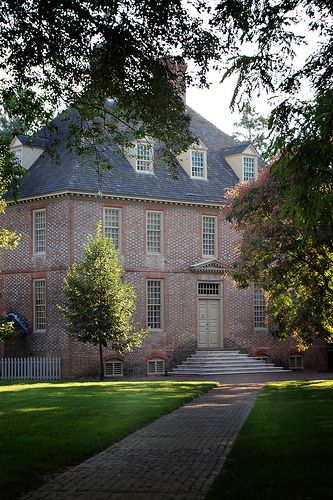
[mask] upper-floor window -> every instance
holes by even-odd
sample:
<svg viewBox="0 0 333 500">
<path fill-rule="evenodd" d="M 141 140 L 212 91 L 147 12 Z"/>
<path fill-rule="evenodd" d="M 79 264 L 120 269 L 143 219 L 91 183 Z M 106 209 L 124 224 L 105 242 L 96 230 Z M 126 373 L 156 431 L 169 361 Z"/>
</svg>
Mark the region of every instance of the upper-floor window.
<svg viewBox="0 0 333 500">
<path fill-rule="evenodd" d="M 104 208 L 104 221 L 103 219 L 104 236 L 112 239 L 114 244 L 115 248 L 120 249 L 120 226 L 121 222 L 120 209 L 114 208 Z"/>
<path fill-rule="evenodd" d="M 22 165 L 22 149 L 20 148 L 13 151 L 13 152 L 19 164 Z"/>
<path fill-rule="evenodd" d="M 253 298 L 254 312 L 254 328 L 266 328 L 266 312 L 265 299 L 261 283 L 254 283 L 254 294 Z"/>
<path fill-rule="evenodd" d="M 136 145 L 136 171 L 150 172 L 154 171 L 153 170 L 153 149 L 151 144 L 144 142 L 138 142 Z"/>
<path fill-rule="evenodd" d="M 197 178 L 205 178 L 205 151 L 191 150 L 191 176 Z"/>
<path fill-rule="evenodd" d="M 147 218 L 146 222 L 147 226 L 147 236 L 146 234 L 147 242 L 147 254 L 162 254 L 162 213 L 155 211 L 147 211 Z"/>
<path fill-rule="evenodd" d="M 163 328 L 163 313 L 162 290 L 162 284 L 161 280 L 147 280 L 147 326 L 152 329 L 159 330 Z"/>
<path fill-rule="evenodd" d="M 216 217 L 212 216 L 203 216 L 202 221 L 202 250 L 203 256 L 207 256 L 207 257 L 216 255 Z"/>
<path fill-rule="evenodd" d="M 46 327 L 46 279 L 34 279 L 33 282 L 33 328 L 35 332 L 41 332 L 45 331 Z"/>
<path fill-rule="evenodd" d="M 33 254 L 44 254 L 46 250 L 46 213 L 45 209 L 41 209 L 37 210 L 33 210 Z"/>
<path fill-rule="evenodd" d="M 252 157 L 243 156 L 243 181 L 248 182 L 246 181 L 251 181 L 255 179 L 255 159 Z"/>
</svg>

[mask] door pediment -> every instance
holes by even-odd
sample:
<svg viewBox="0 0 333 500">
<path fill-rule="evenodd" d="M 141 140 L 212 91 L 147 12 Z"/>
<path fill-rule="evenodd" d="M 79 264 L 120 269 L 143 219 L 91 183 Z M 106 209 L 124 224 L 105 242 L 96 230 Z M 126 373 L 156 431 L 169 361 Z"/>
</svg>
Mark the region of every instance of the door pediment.
<svg viewBox="0 0 333 500">
<path fill-rule="evenodd" d="M 230 265 L 223 262 L 223 261 L 216 259 L 213 259 L 215 258 L 207 260 L 201 261 L 197 263 L 190 266 L 190 270 L 193 272 L 208 273 L 212 273 L 227 274 L 230 270 Z"/>
</svg>

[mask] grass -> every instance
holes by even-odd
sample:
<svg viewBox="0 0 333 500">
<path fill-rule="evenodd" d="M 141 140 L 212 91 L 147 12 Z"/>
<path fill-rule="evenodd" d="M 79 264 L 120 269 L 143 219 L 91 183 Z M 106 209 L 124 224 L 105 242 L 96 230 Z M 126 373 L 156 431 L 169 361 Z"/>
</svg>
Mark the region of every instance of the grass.
<svg viewBox="0 0 333 500">
<path fill-rule="evenodd" d="M 239 500 L 243 499 L 268 500 L 313 500 L 333 498 L 332 468 L 333 464 L 333 381 L 294 381 L 267 384 L 258 398 L 255 406 L 239 435 L 222 472 L 215 482 L 212 490 L 207 499 Z"/>
<path fill-rule="evenodd" d="M 37 486 L 46 475 L 83 460 L 164 414 L 173 410 L 217 385 L 216 383 L 158 381 L 115 382 L 25 383 L 3 383 L 0 387 L 0 434 L 1 438 L 0 457 L 0 484 L 1 498 L 16 498 L 20 494 Z"/>
</svg>

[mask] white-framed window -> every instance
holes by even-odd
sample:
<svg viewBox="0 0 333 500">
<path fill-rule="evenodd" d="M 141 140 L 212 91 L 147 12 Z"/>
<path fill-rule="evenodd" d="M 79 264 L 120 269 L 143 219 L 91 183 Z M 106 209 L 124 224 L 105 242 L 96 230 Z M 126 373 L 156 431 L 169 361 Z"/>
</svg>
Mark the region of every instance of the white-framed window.
<svg viewBox="0 0 333 500">
<path fill-rule="evenodd" d="M 150 375 L 164 375 L 165 373 L 165 361 L 162 359 L 153 359 L 147 361 L 147 374 Z"/>
<path fill-rule="evenodd" d="M 150 329 L 155 330 L 159 330 L 163 329 L 163 288 L 161 280 L 147 280 L 147 325 Z"/>
<path fill-rule="evenodd" d="M 211 257 L 216 255 L 216 216 L 202 216 L 202 250 L 203 256 Z"/>
<path fill-rule="evenodd" d="M 267 364 L 270 363 L 270 357 L 267 355 L 262 355 L 260 356 L 256 356 L 256 359 L 259 360 L 263 361 Z"/>
<path fill-rule="evenodd" d="M 203 295 L 205 296 L 210 295 L 208 296 L 215 295 L 219 295 L 219 283 L 207 283 L 199 282 L 198 285 L 198 295 L 202 296 Z"/>
<path fill-rule="evenodd" d="M 162 212 L 152 211 L 146 211 L 146 240 L 147 244 L 146 245 L 148 254 L 162 254 L 162 230 L 163 216 Z"/>
<path fill-rule="evenodd" d="M 120 249 L 121 247 L 121 240 L 120 236 L 121 232 L 121 210 L 116 208 L 111 208 L 105 207 L 103 213 L 103 222 L 104 236 L 112 239 L 114 244 L 115 248 Z"/>
<path fill-rule="evenodd" d="M 104 373 L 105 377 L 119 377 L 123 376 L 123 361 L 119 360 L 109 360 L 111 361 L 106 361 L 104 365 Z"/>
<path fill-rule="evenodd" d="M 44 332 L 46 329 L 46 279 L 34 279 L 33 282 L 33 326 L 34 332 Z"/>
<path fill-rule="evenodd" d="M 253 295 L 254 317 L 254 329 L 261 329 L 266 328 L 266 310 L 265 299 L 263 291 L 262 283 L 254 283 L 253 288 Z"/>
<path fill-rule="evenodd" d="M 289 369 L 294 370 L 299 370 L 303 369 L 303 356 L 301 355 L 293 355 L 289 356 Z"/>
<path fill-rule="evenodd" d="M 205 151 L 193 150 L 190 151 L 191 167 L 191 177 L 198 178 L 204 178 L 206 177 L 205 173 L 206 153 Z"/>
<path fill-rule="evenodd" d="M 46 248 L 46 209 L 39 209 L 37 210 L 33 210 L 33 254 L 45 254 Z"/>
<path fill-rule="evenodd" d="M 247 182 L 255 179 L 255 159 L 252 157 L 243 156 L 243 181 Z"/>
<path fill-rule="evenodd" d="M 22 149 L 21 148 L 13 150 L 13 154 L 15 155 L 16 159 L 21 166 L 22 164 Z"/>
<path fill-rule="evenodd" d="M 153 148 L 151 144 L 144 142 L 137 142 L 136 145 L 136 170 L 143 172 L 153 172 Z"/>
</svg>

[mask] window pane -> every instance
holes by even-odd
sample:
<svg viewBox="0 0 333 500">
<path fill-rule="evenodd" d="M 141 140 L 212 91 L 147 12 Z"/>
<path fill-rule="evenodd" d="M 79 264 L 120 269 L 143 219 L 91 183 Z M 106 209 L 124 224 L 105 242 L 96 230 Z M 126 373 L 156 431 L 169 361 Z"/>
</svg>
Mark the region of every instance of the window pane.
<svg viewBox="0 0 333 500">
<path fill-rule="evenodd" d="M 104 236 L 112 239 L 114 244 L 115 248 L 120 249 L 120 210 L 118 209 L 104 208 Z"/>
<path fill-rule="evenodd" d="M 33 241 L 34 253 L 44 253 L 46 248 L 45 240 L 46 224 L 45 209 L 41 210 L 37 210 L 33 211 Z"/>
<path fill-rule="evenodd" d="M 14 153 L 14 154 L 19 164 L 22 165 L 22 149 L 18 149 L 12 152 Z"/>
<path fill-rule="evenodd" d="M 219 284 L 217 283 L 198 283 L 198 294 L 201 295 L 218 295 L 219 293 Z"/>
<path fill-rule="evenodd" d="M 150 171 L 151 169 L 152 152 L 152 148 L 151 145 L 143 143 L 137 143 L 136 148 L 136 166 L 137 170 L 142 171 Z"/>
<path fill-rule="evenodd" d="M 147 283 L 147 324 L 149 328 L 156 329 L 161 329 L 162 327 L 161 314 L 162 316 L 162 304 L 161 285 L 161 281 L 155 280 L 149 280 Z"/>
<path fill-rule="evenodd" d="M 215 235 L 216 231 L 215 227 L 216 221 L 215 217 L 210 217 L 204 216 L 202 224 L 203 230 L 202 241 L 203 239 L 203 256 L 215 256 Z"/>
<path fill-rule="evenodd" d="M 203 177 L 204 175 L 204 152 L 200 151 L 191 151 L 191 173 L 192 177 Z"/>
<path fill-rule="evenodd" d="M 265 328 L 266 326 L 265 302 L 262 285 L 259 283 L 254 283 L 254 327 L 257 328 Z"/>
<path fill-rule="evenodd" d="M 34 280 L 33 284 L 34 298 L 34 331 L 44 331 L 46 327 L 46 292 L 45 279 L 41 280 Z"/>
<path fill-rule="evenodd" d="M 254 180 L 255 175 L 254 164 L 254 158 L 248 157 L 243 157 L 243 180 L 246 181 Z"/>
<path fill-rule="evenodd" d="M 162 218 L 162 214 L 158 212 L 147 212 L 147 253 L 161 254 Z"/>
</svg>

